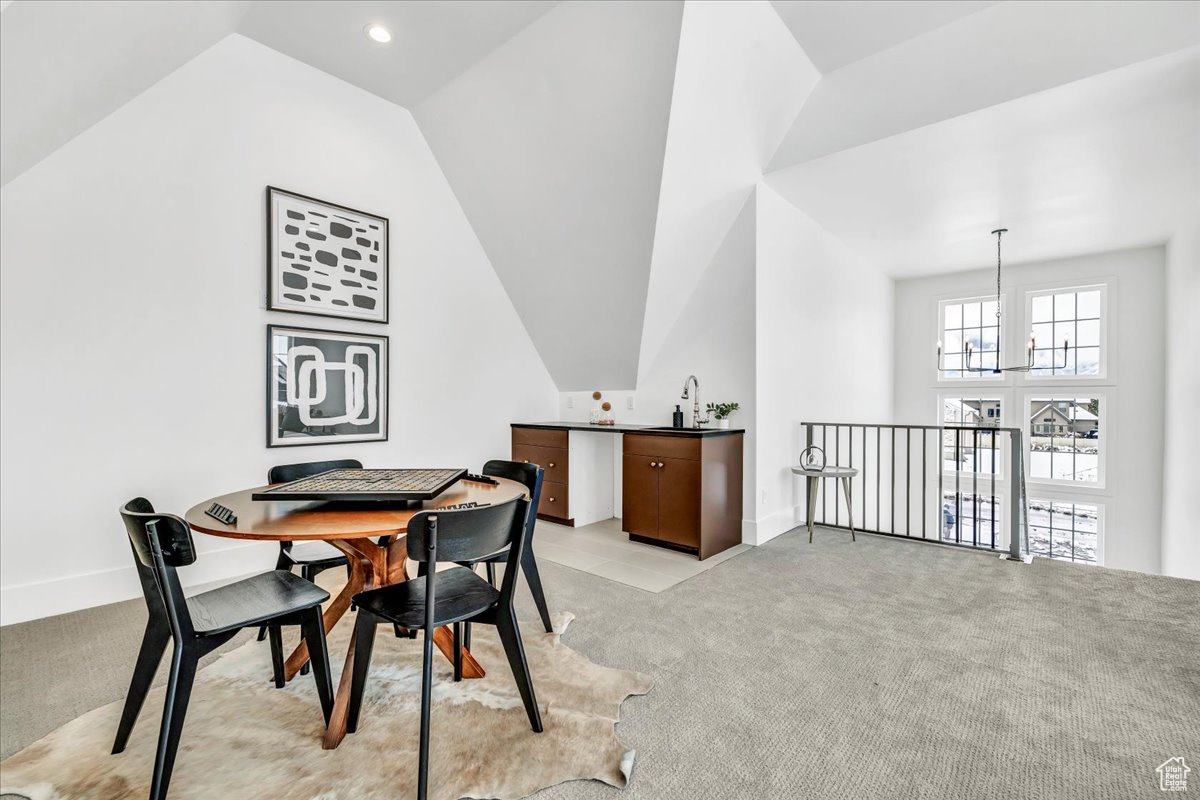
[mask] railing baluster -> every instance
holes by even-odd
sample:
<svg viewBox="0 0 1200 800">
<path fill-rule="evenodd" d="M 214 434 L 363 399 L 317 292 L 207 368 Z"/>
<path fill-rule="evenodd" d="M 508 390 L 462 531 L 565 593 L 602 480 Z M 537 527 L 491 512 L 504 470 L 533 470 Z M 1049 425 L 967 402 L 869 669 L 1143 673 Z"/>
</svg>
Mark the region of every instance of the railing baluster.
<svg viewBox="0 0 1200 800">
<path fill-rule="evenodd" d="M 890 532 L 894 534 L 896 530 L 895 521 L 895 430 L 894 426 L 891 430 L 890 463 L 891 461 L 890 476 L 890 509 L 891 513 L 890 520 Z"/>
<path fill-rule="evenodd" d="M 922 431 L 922 467 L 921 496 L 922 500 L 921 507 L 922 512 L 921 515 L 922 522 L 921 527 L 922 535 L 922 539 L 927 538 L 927 523 L 928 519 L 927 510 L 927 488 L 928 484 L 927 477 L 927 448 L 928 436 L 926 431 Z"/>
<path fill-rule="evenodd" d="M 978 522 L 979 505 L 978 488 L 978 453 L 979 449 L 978 444 L 978 429 L 972 431 L 972 452 L 971 456 L 972 470 L 972 507 L 973 517 L 972 540 L 973 546 L 978 546 L 978 541 L 979 537 L 978 532 L 979 527 Z"/>
<path fill-rule="evenodd" d="M 905 428 L 905 435 L 906 452 L 905 469 L 905 522 L 906 536 L 911 536 L 911 475 L 912 471 L 911 458 L 911 429 Z"/>
<path fill-rule="evenodd" d="M 823 479 L 818 481 L 821 500 L 820 499 L 821 511 L 821 517 L 820 521 L 823 525 L 827 523 L 827 491 L 826 493 Z M 827 441 L 827 425 L 822 424 L 822 432 L 821 449 L 828 454 Z"/>
<path fill-rule="evenodd" d="M 990 446 L 990 504 L 989 508 L 990 518 L 990 545 L 991 549 L 996 549 L 996 534 L 997 512 L 995 487 L 996 481 L 996 432 L 989 434 Z"/>
<path fill-rule="evenodd" d="M 881 447 L 881 434 L 882 428 L 877 425 L 876 428 L 877 433 L 876 462 L 876 530 L 882 530 L 881 491 L 882 470 Z"/>
<path fill-rule="evenodd" d="M 835 448 L 834 446 L 835 457 L 833 463 L 837 464 L 840 459 L 840 426 L 834 425 L 835 435 Z M 839 504 L 837 491 L 834 494 L 835 518 L 835 526 L 839 525 Z M 835 488 L 836 490 L 836 481 Z"/>
</svg>

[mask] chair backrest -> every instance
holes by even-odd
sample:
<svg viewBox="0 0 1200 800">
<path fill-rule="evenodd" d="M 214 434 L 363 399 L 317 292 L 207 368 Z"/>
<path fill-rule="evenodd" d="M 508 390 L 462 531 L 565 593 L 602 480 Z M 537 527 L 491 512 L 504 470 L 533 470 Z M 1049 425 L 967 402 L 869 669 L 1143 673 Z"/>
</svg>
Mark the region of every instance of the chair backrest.
<svg viewBox="0 0 1200 800">
<path fill-rule="evenodd" d="M 544 476 L 544 469 L 536 464 L 502 460 L 490 460 L 483 466 L 482 475 L 507 479 L 523 484 L 529 492 L 529 507 L 525 524 L 526 546 L 528 547 L 534 531 Z"/>
<path fill-rule="evenodd" d="M 151 503 L 140 496 L 124 504 L 120 510 L 134 556 L 149 613 L 154 617 L 165 616 L 176 636 L 191 634 L 193 629 L 185 598 L 176 571 L 177 567 L 190 565 L 197 559 L 190 528 L 184 520 L 174 515 L 155 512 Z"/>
<path fill-rule="evenodd" d="M 273 484 L 290 482 L 335 469 L 362 469 L 362 462 L 351 459 L 335 460 L 281 465 L 271 468 L 268 475 L 268 483 Z"/>
<path fill-rule="evenodd" d="M 420 512 L 410 519 L 407 529 L 407 557 L 419 563 L 476 561 L 507 548 L 518 548 L 523 538 L 523 529 L 528 500 L 518 497 L 500 504 L 448 511 L 433 510 Z"/>
</svg>

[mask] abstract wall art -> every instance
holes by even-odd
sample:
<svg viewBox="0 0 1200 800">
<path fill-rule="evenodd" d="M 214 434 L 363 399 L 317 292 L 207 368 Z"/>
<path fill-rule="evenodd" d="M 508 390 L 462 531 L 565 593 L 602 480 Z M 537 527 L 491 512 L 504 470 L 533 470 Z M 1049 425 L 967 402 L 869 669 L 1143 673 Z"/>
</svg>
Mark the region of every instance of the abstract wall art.
<svg viewBox="0 0 1200 800">
<path fill-rule="evenodd" d="M 384 336 L 267 325 L 267 447 L 273 447 L 387 440 L 388 428 L 388 338 Z"/>
<path fill-rule="evenodd" d="M 386 323 L 388 319 L 388 222 L 385 218 L 267 186 L 268 235 L 267 240 L 267 308 L 274 310 Z"/>
</svg>

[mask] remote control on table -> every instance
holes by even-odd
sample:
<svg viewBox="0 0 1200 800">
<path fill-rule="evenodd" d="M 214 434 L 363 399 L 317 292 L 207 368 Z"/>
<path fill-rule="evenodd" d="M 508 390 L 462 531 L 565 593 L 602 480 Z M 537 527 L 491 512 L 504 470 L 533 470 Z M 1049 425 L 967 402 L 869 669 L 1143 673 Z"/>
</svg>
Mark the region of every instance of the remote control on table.
<svg viewBox="0 0 1200 800">
<path fill-rule="evenodd" d="M 464 476 L 463 480 L 488 484 L 498 486 L 498 481 L 492 478 L 486 476 L 468 473 Z"/>
<path fill-rule="evenodd" d="M 214 503 L 204 512 L 209 516 L 227 525 L 235 525 L 237 521 L 237 517 L 232 510 L 218 503 Z"/>
</svg>

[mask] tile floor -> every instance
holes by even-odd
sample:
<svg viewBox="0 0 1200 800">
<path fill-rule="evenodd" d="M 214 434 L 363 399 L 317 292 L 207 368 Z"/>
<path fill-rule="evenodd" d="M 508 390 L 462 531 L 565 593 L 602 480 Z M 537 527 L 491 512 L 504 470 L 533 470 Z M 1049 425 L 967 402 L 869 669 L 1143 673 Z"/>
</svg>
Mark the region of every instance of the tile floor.
<svg viewBox="0 0 1200 800">
<path fill-rule="evenodd" d="M 536 557 L 647 591 L 657 593 L 701 573 L 750 549 L 749 545 L 741 544 L 703 561 L 687 554 L 630 541 L 627 534 L 621 530 L 621 520 L 614 518 L 583 527 L 573 528 L 543 521 L 538 521 L 533 541 Z"/>
</svg>

